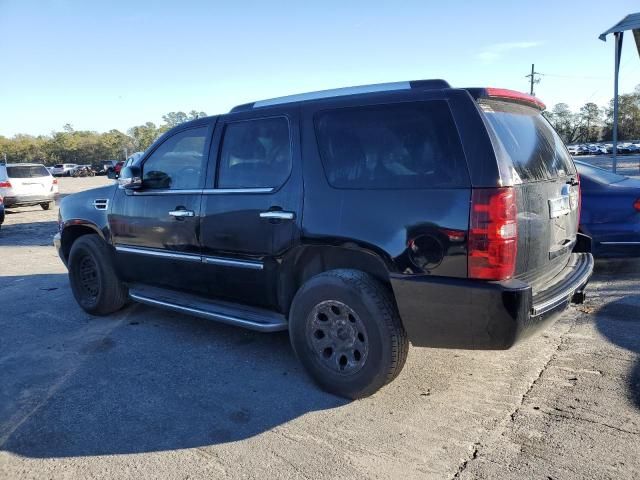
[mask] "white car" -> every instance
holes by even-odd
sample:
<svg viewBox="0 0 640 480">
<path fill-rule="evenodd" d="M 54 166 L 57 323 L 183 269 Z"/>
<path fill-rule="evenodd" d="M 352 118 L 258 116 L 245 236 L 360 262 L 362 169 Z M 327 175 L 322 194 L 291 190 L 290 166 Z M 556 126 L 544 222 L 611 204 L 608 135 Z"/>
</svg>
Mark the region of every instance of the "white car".
<svg viewBox="0 0 640 480">
<path fill-rule="evenodd" d="M 31 163 L 17 163 L 15 164 L 0 164 L 0 197 L 3 197 L 5 207 L 9 208 L 11 207 L 40 205 L 44 210 L 48 210 L 58 193 L 58 180 L 54 178 L 44 165 Z"/>
<path fill-rule="evenodd" d="M 77 166 L 77 164 L 65 163 L 67 164 L 57 164 L 52 168 L 51 173 L 55 176 L 72 176 L 73 172 Z"/>
</svg>

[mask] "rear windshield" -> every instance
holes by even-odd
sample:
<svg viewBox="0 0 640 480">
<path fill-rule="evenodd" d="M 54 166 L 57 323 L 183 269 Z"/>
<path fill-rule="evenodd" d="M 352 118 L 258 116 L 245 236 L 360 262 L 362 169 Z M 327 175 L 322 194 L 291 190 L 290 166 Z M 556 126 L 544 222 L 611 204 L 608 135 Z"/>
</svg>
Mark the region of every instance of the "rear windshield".
<svg viewBox="0 0 640 480">
<path fill-rule="evenodd" d="M 486 117 L 511 159 L 516 173 L 522 181 L 530 181 L 545 180 L 576 173 L 572 160 L 559 136 L 539 111 L 533 108 L 513 103 L 491 100 L 482 100 L 480 105 Z"/>
<path fill-rule="evenodd" d="M 627 177 L 613 173 L 604 169 L 582 162 L 576 162 L 576 166 L 580 175 L 583 175 L 589 179 L 604 184 L 618 183 L 626 179 Z"/>
<path fill-rule="evenodd" d="M 38 165 L 34 166 L 32 165 L 30 166 L 7 166 L 7 173 L 8 177 L 13 178 L 29 178 L 49 176 L 48 170 L 42 165 Z"/>
<path fill-rule="evenodd" d="M 450 188 L 469 186 L 468 172 L 459 137 L 447 101 L 435 100 L 422 102 L 350 107 L 320 112 L 315 118 L 316 133 L 323 164 L 328 181 L 334 188 L 357 189 Z"/>
<path fill-rule="evenodd" d="M 62 164 L 58 164 L 54 165 L 54 168 L 62 168 L 65 166 Z"/>
</svg>

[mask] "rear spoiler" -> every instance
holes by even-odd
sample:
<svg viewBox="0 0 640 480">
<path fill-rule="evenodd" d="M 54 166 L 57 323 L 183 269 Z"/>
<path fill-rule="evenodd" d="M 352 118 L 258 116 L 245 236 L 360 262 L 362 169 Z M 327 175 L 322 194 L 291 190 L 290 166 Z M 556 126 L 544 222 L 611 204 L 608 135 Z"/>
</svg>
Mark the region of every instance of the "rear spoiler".
<svg viewBox="0 0 640 480">
<path fill-rule="evenodd" d="M 486 99 L 495 99 L 517 103 L 536 108 L 541 111 L 545 110 L 546 106 L 544 103 L 534 96 L 512 90 L 497 88 L 487 87 L 485 88 L 468 88 L 466 89 L 475 100 Z"/>
</svg>

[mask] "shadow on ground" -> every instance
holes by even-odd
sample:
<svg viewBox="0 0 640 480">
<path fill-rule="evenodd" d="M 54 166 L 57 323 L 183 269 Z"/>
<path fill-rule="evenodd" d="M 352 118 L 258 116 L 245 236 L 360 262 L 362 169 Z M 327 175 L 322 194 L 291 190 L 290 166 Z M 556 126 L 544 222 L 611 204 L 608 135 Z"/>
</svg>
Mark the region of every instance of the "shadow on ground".
<svg viewBox="0 0 640 480">
<path fill-rule="evenodd" d="M 260 434 L 309 412 L 338 407 L 347 402 L 323 392 L 312 384 L 295 358 L 285 334 L 261 334 L 139 305 L 130 306 L 117 314 L 101 318 L 88 316 L 75 305 L 65 275 L 39 275 L 26 277 L 1 277 L 0 305 L 8 298 L 31 303 L 21 310 L 29 315 L 11 315 L 11 311 L 0 317 L 0 328 L 9 334 L 0 341 L 0 448 L 23 456 L 44 458 L 135 453 L 189 448 L 235 441 Z M 32 293 L 20 293 L 29 285 Z"/>
<path fill-rule="evenodd" d="M 634 292 L 630 293 L 630 289 L 624 287 L 623 281 L 640 277 L 640 259 L 628 259 L 597 262 L 597 276 L 608 276 L 621 282 L 614 282 L 609 286 L 597 289 L 600 294 L 622 296 L 616 300 L 605 304 L 596 312 L 595 322 L 599 332 L 614 344 L 635 353 L 640 356 L 640 294 Z M 636 361 L 629 373 L 627 380 L 629 396 L 632 402 L 640 409 L 640 357 L 636 357 Z"/>
<path fill-rule="evenodd" d="M 46 221 L 23 223 L 6 223 L 6 220 L 0 229 L 0 246 L 52 246 L 52 239 L 57 231 L 57 223 L 54 221 Z"/>
</svg>

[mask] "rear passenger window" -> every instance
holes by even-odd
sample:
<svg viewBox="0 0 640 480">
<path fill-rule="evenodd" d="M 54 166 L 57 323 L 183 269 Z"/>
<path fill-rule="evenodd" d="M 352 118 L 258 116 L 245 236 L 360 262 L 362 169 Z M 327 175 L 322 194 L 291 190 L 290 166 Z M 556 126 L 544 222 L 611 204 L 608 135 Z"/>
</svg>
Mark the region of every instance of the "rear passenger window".
<svg viewBox="0 0 640 480">
<path fill-rule="evenodd" d="M 451 188 L 469 185 L 469 177 L 458 134 L 446 101 L 432 101 L 345 108 L 321 112 L 315 118 L 316 135 L 327 179 L 332 186 L 338 188 L 355 189 Z"/>
<path fill-rule="evenodd" d="M 20 165 L 16 166 L 7 166 L 6 168 L 8 177 L 13 178 L 30 178 L 45 177 L 50 175 L 48 170 L 42 165 Z"/>
<path fill-rule="evenodd" d="M 219 164 L 218 183 L 218 188 L 276 188 L 282 185 L 288 178 L 291 168 L 291 146 L 288 119 L 281 117 L 236 122 L 228 124 L 225 129 L 223 138 Z"/>
</svg>

